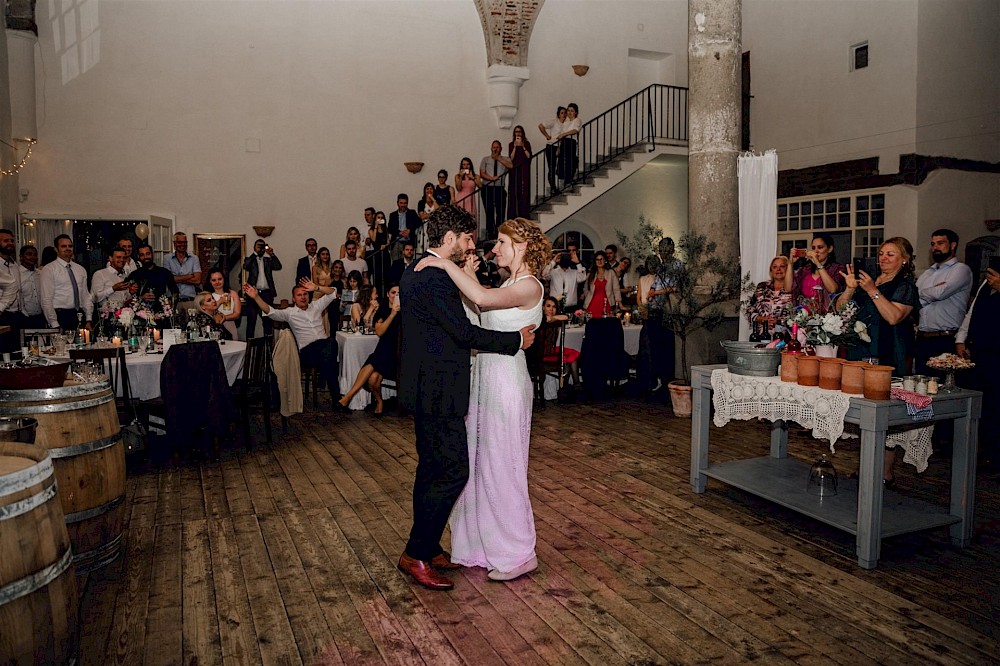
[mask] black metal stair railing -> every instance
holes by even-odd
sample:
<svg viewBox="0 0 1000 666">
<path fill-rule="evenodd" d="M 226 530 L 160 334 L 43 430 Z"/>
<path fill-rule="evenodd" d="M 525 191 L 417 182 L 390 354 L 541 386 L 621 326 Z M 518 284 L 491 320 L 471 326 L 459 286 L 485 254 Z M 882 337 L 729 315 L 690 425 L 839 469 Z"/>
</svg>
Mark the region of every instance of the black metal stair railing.
<svg viewBox="0 0 1000 666">
<path fill-rule="evenodd" d="M 569 168 L 555 174 L 555 188 L 550 182 L 550 166 L 546 157 L 545 145 L 532 145 L 532 154 L 529 161 L 516 168 L 528 170 L 528 204 L 533 218 L 535 211 L 563 194 L 591 181 L 598 171 L 630 151 L 643 150 L 652 152 L 658 144 L 686 145 L 688 138 L 688 89 L 675 86 L 652 84 L 583 124 L 574 144 L 564 141 L 559 150 L 576 150 L 576 160 L 563 162 L 564 167 L 569 162 Z M 479 222 L 479 240 L 487 239 L 487 222 L 482 188 L 478 188 L 457 202 L 474 209 Z M 506 175 L 504 185 L 508 192 L 523 182 L 517 172 Z"/>
</svg>

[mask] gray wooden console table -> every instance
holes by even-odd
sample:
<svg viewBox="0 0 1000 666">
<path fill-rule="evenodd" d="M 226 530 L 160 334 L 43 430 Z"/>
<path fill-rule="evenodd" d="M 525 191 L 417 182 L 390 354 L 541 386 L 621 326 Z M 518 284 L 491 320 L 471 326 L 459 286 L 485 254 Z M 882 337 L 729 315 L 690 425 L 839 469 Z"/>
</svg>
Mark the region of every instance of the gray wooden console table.
<svg viewBox="0 0 1000 666">
<path fill-rule="evenodd" d="M 981 407 L 981 393 L 968 390 L 934 397 L 932 421 L 954 420 L 954 432 L 949 509 L 883 489 L 883 452 L 887 430 L 890 426 L 914 424 L 901 400 L 876 401 L 853 396 L 844 422 L 858 425 L 861 431 L 860 468 L 857 481 L 841 477 L 837 496 L 821 498 L 805 492 L 811 465 L 787 457 L 787 424 L 780 420 L 772 424 L 769 456 L 710 465 L 708 460 L 712 397 L 711 373 L 726 365 L 705 365 L 692 367 L 693 390 L 691 483 L 694 493 L 704 493 L 709 476 L 855 535 L 859 566 L 868 569 L 876 568 L 879 558 L 882 538 L 949 525 L 951 542 L 964 548 L 970 542 L 973 528 L 977 430 Z"/>
</svg>

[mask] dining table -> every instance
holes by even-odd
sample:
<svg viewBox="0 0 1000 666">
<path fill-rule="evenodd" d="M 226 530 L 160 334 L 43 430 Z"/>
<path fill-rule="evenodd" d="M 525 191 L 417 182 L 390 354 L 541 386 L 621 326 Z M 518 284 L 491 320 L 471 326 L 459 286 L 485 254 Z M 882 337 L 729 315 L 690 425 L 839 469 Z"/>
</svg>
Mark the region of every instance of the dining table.
<svg viewBox="0 0 1000 666">
<path fill-rule="evenodd" d="M 340 394 L 346 394 L 354 383 L 358 374 L 369 356 L 375 349 L 378 343 L 379 337 L 374 334 L 363 334 L 355 332 L 337 331 L 336 336 L 338 346 L 339 378 Z M 370 391 L 361 390 L 352 399 L 348 406 L 352 410 L 364 410 L 372 401 Z M 382 389 L 383 398 L 396 396 L 395 388 L 384 385 Z"/>
<path fill-rule="evenodd" d="M 165 356 L 164 352 L 147 353 L 138 351 L 136 352 L 126 352 L 125 358 L 132 398 L 144 401 L 160 398 L 160 368 Z M 246 350 L 247 344 L 241 341 L 219 341 L 228 383 L 232 386 L 240 375 Z M 70 361 L 68 354 L 62 355 L 43 355 L 54 361 Z M 121 391 L 120 383 L 117 391 Z"/>
<path fill-rule="evenodd" d="M 624 351 L 632 358 L 638 354 L 642 324 L 625 324 L 622 328 L 624 336 Z M 565 335 L 565 348 L 581 351 L 585 334 L 585 326 L 571 324 L 566 326 Z M 543 384 L 544 400 L 557 400 L 559 388 L 559 381 L 555 376 L 547 375 Z"/>
</svg>

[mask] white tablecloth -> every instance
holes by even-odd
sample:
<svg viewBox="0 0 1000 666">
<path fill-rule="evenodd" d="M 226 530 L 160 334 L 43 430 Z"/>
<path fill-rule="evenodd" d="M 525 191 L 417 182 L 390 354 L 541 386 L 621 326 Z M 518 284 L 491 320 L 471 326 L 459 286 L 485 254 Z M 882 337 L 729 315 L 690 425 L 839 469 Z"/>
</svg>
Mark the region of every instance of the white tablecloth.
<svg viewBox="0 0 1000 666">
<path fill-rule="evenodd" d="M 132 353 L 125 356 L 128 371 L 131 390 L 133 398 L 144 400 L 154 399 L 160 397 L 160 366 L 166 354 L 148 354 Z M 229 384 L 233 384 L 239 376 L 246 348 L 246 343 L 239 341 L 227 341 L 220 346 Z M 67 356 L 60 359 L 54 357 L 54 360 L 69 360 Z"/>
<path fill-rule="evenodd" d="M 379 339 L 377 335 L 363 335 L 337 331 L 336 336 L 338 348 L 340 394 L 345 394 L 352 386 L 369 355 L 374 351 Z M 349 408 L 353 410 L 362 410 L 371 403 L 371 395 L 367 390 L 361 389 L 349 403 Z M 382 392 L 383 398 L 390 397 L 396 395 L 395 390 L 389 387 L 383 386 Z"/>
<path fill-rule="evenodd" d="M 638 355 L 640 334 L 642 329 L 642 325 L 623 326 L 624 340 L 624 348 L 629 357 Z M 570 349 L 581 350 L 584 337 L 585 326 L 573 327 L 568 326 L 565 335 L 565 346 Z M 543 385 L 544 399 L 551 400 L 558 398 L 558 380 L 552 376 L 547 376 Z"/>
</svg>

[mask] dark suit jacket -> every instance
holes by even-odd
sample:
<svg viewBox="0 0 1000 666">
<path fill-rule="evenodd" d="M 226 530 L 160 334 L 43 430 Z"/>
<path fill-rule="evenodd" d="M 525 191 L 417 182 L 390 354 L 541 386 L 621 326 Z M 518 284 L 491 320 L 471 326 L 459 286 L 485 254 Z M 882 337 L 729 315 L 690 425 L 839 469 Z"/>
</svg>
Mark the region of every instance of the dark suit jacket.
<svg viewBox="0 0 1000 666">
<path fill-rule="evenodd" d="M 391 212 L 388 219 L 387 228 L 390 244 L 394 243 L 399 235 L 399 210 Z M 406 213 L 406 217 L 405 222 L 406 228 L 411 230 L 410 239 L 414 239 L 416 234 L 412 233 L 421 226 L 422 221 L 414 210 L 408 209 Z"/>
<path fill-rule="evenodd" d="M 495 332 L 475 326 L 469 321 L 461 304 L 460 292 L 444 270 L 429 268 L 418 272 L 409 269 L 403 273 L 400 289 L 402 324 L 402 353 L 400 373 L 400 394 L 403 405 L 419 416 L 426 415 L 463 418 L 468 411 L 470 380 L 470 349 L 514 355 L 520 348 L 521 340 L 519 332 Z"/>
<path fill-rule="evenodd" d="M 308 256 L 304 256 L 298 260 L 296 271 L 295 285 L 298 285 L 300 279 L 304 277 L 311 280 L 312 278 L 312 274 Z"/>
<path fill-rule="evenodd" d="M 265 253 L 263 259 L 265 278 L 269 288 L 272 292 L 276 291 L 273 278 L 272 271 L 282 269 L 281 263 L 277 256 Z M 256 287 L 258 276 L 258 266 L 255 254 L 251 254 L 244 262 L 243 268 L 247 271 L 247 283 Z"/>
<path fill-rule="evenodd" d="M 389 268 L 388 275 L 389 284 L 400 284 L 403 274 L 406 269 L 406 265 L 401 257 L 400 259 L 393 261 Z M 415 256 L 412 263 L 416 263 L 417 259 Z"/>
</svg>

